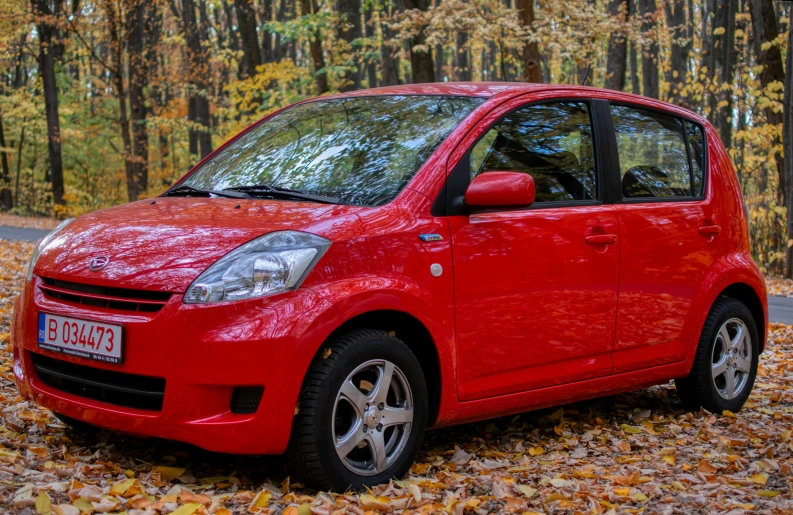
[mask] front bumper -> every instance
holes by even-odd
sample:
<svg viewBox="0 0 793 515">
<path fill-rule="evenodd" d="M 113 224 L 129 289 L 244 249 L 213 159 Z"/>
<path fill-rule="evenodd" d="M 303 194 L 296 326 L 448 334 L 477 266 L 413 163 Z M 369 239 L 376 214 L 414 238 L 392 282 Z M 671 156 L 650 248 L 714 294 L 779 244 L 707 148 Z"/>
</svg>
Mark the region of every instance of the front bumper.
<svg viewBox="0 0 793 515">
<path fill-rule="evenodd" d="M 286 450 L 303 375 L 312 356 L 296 358 L 293 354 L 297 341 L 316 340 L 310 346 L 317 349 L 328 333 L 318 319 L 334 311 L 312 290 L 302 289 L 265 299 L 205 306 L 182 304 L 181 295 L 173 295 L 163 308 L 156 313 L 126 312 L 116 309 L 87 306 L 49 298 L 39 289 L 40 279 L 35 276 L 17 301 L 12 337 L 15 349 L 14 373 L 22 395 L 51 410 L 97 426 L 119 431 L 186 442 L 211 451 L 244 454 L 277 454 Z M 165 391 L 161 411 L 130 408 L 72 394 L 44 383 L 37 374 L 32 358 L 34 353 L 76 364 L 117 372 L 165 379 Z M 124 325 L 124 361 L 120 364 L 108 364 L 41 349 L 37 344 L 37 318 L 40 311 L 61 315 Z M 257 411 L 251 414 L 232 413 L 230 407 L 234 387 L 264 387 L 264 392 Z"/>
</svg>

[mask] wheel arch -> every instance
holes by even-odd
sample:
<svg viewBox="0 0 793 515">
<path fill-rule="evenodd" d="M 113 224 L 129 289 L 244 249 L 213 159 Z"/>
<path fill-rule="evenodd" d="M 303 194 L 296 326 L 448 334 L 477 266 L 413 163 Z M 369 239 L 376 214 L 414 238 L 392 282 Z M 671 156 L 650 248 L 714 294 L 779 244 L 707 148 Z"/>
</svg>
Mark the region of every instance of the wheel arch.
<svg viewBox="0 0 793 515">
<path fill-rule="evenodd" d="M 441 362 L 437 346 L 428 328 L 418 319 L 407 312 L 390 309 L 381 309 L 361 313 L 354 316 L 344 322 L 329 335 L 328 340 L 338 335 L 356 329 L 375 329 L 390 332 L 408 346 L 418 359 L 423 371 L 428 391 L 428 417 L 427 424 L 430 428 L 436 421 L 440 410 L 442 386 Z"/>
<path fill-rule="evenodd" d="M 746 283 L 740 282 L 736 282 L 727 286 L 720 291 L 716 298 L 725 297 L 736 299 L 746 305 L 751 313 L 757 328 L 761 336 L 760 351 L 763 352 L 766 345 L 766 338 L 762 337 L 765 333 L 765 329 L 767 322 L 765 315 L 764 306 L 759 296 L 753 287 Z"/>
</svg>

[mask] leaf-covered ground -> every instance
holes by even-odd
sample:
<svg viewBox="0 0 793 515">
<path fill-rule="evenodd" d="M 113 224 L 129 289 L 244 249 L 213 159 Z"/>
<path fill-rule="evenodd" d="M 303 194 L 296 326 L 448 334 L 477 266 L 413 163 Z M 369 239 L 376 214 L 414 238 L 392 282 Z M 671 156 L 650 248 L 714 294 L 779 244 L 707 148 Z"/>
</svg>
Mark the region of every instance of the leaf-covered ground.
<svg viewBox="0 0 793 515">
<path fill-rule="evenodd" d="M 73 514 L 88 513 L 169 514 L 187 515 L 208 513 L 359 514 L 366 512 L 441 513 L 452 515 L 496 513 L 793 513 L 793 449 L 791 435 L 793 428 L 793 328 L 774 325 L 754 393 L 740 414 L 685 413 L 670 386 L 656 387 L 628 394 L 512 417 L 430 432 L 410 476 L 361 494 L 335 494 L 310 491 L 287 480 L 282 459 L 217 455 L 177 443 L 142 439 L 102 432 L 84 437 L 71 433 L 48 412 L 20 400 L 13 384 L 8 333 L 12 302 L 22 282 L 30 244 L 0 241 L 0 494 L 0 512 Z"/>
<path fill-rule="evenodd" d="M 793 280 L 771 275 L 766 275 L 766 283 L 769 295 L 787 297 L 793 297 Z"/>
</svg>

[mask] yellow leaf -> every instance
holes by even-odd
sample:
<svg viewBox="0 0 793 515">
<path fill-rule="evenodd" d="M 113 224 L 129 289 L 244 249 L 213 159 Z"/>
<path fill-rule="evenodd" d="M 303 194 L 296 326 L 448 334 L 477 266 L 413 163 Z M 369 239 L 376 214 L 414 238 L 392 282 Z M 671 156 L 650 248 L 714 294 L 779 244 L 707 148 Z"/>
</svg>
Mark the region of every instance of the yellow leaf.
<svg viewBox="0 0 793 515">
<path fill-rule="evenodd" d="M 123 496 L 136 481 L 134 478 L 132 478 L 115 484 L 111 487 L 110 494 L 113 495 Z"/>
<path fill-rule="evenodd" d="M 632 434 L 638 434 L 642 432 L 642 429 L 632 426 L 625 424 L 621 424 L 621 428 L 625 433 Z"/>
<path fill-rule="evenodd" d="M 380 496 L 376 496 L 369 494 L 364 494 L 359 497 L 361 507 L 365 510 L 372 510 L 387 511 L 391 508 L 390 504 L 390 500 L 386 497 Z"/>
<path fill-rule="evenodd" d="M 764 473 L 756 473 L 758 474 L 754 474 L 751 478 L 751 481 L 757 484 L 766 484 L 768 479 L 768 475 Z"/>
<path fill-rule="evenodd" d="M 50 498 L 46 492 L 41 490 L 36 498 L 35 503 L 36 512 L 40 515 L 47 515 L 52 513 L 51 502 Z"/>
<path fill-rule="evenodd" d="M 73 506 L 80 510 L 82 512 L 89 512 L 89 513 L 93 511 L 93 506 L 90 501 L 83 497 L 81 497 L 73 502 Z"/>
<path fill-rule="evenodd" d="M 537 491 L 536 489 L 531 487 L 527 485 L 518 485 L 517 487 L 520 492 L 525 496 L 528 497 L 532 497 Z"/>
<path fill-rule="evenodd" d="M 312 515 L 311 508 L 313 505 L 310 503 L 302 503 L 298 508 L 298 515 Z"/>
<path fill-rule="evenodd" d="M 233 515 L 232 511 L 224 507 L 221 507 L 214 512 L 213 515 Z M 284 514 L 286 514 L 287 513 L 285 509 Z"/>
<path fill-rule="evenodd" d="M 536 456 L 540 455 L 544 453 L 544 451 L 543 447 L 539 446 L 528 449 L 531 456 Z"/>
<path fill-rule="evenodd" d="M 249 511 L 258 511 L 259 508 L 265 508 L 269 506 L 269 502 L 272 496 L 271 492 L 263 490 L 257 494 L 252 501 L 249 506 Z"/>
<path fill-rule="evenodd" d="M 765 490 L 761 490 L 756 493 L 760 496 L 767 497 L 776 497 L 778 494 L 778 492 L 774 491 Z"/>
<path fill-rule="evenodd" d="M 614 488 L 614 491 L 615 495 L 622 496 L 628 496 L 630 493 L 630 488 Z"/>
<path fill-rule="evenodd" d="M 192 515 L 196 512 L 201 508 L 200 504 L 193 503 L 189 503 L 180 507 L 169 515 Z"/>
<path fill-rule="evenodd" d="M 155 466 L 152 471 L 160 474 L 160 478 L 164 481 L 171 481 L 184 474 L 186 470 L 185 468 L 172 467 L 164 466 Z"/>
<path fill-rule="evenodd" d="M 560 493 L 554 493 L 547 496 L 544 501 L 547 503 L 550 503 L 556 501 L 566 501 L 567 497 L 564 495 Z"/>
<path fill-rule="evenodd" d="M 642 493 L 638 492 L 630 496 L 636 501 L 639 502 L 645 501 L 648 499 L 647 496 Z"/>
</svg>

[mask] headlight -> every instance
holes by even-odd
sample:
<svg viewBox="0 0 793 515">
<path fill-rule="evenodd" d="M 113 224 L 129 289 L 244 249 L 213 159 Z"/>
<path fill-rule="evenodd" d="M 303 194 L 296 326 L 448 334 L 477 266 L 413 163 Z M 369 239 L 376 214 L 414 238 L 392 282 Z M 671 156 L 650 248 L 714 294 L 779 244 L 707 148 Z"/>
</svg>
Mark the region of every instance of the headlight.
<svg viewBox="0 0 793 515">
<path fill-rule="evenodd" d="M 330 245 L 331 241 L 315 235 L 294 231 L 282 231 L 270 233 L 255 239 L 231 251 L 212 265 L 199 276 L 188 289 L 184 297 L 184 302 L 189 304 L 208 303 L 256 298 L 298 288 L 308 274 Z"/>
<path fill-rule="evenodd" d="M 59 225 L 39 242 L 35 248 L 29 263 L 27 273 L 27 281 L 32 281 L 33 271 L 36 263 L 42 252 L 61 230 L 74 220 L 74 218 L 69 218 L 60 223 Z"/>
</svg>

